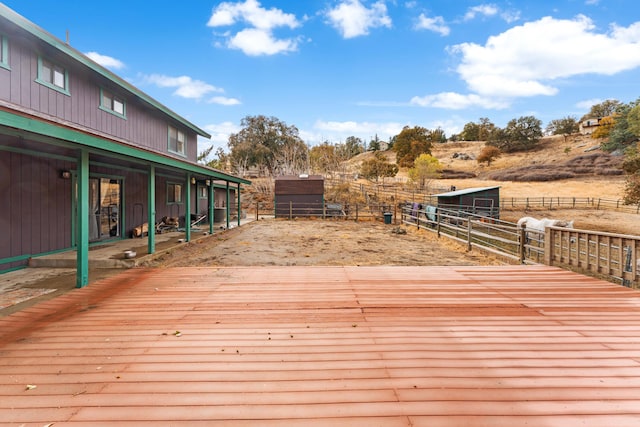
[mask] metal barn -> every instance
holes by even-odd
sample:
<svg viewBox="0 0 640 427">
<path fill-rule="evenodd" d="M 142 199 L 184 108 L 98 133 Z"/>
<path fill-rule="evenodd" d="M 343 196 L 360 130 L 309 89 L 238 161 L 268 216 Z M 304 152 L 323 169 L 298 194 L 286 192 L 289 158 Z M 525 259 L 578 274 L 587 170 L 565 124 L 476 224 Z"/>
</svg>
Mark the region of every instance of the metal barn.
<svg viewBox="0 0 640 427">
<path fill-rule="evenodd" d="M 438 208 L 445 209 L 498 219 L 500 210 L 499 201 L 500 203 L 499 186 L 490 187 L 472 188 L 462 190 L 452 191 L 436 195 L 438 202 Z"/>
<path fill-rule="evenodd" d="M 312 216 L 323 216 L 324 194 L 324 178 L 319 175 L 304 175 L 294 176 L 282 176 L 275 179 L 275 214 L 277 218 L 299 217 Z"/>
</svg>

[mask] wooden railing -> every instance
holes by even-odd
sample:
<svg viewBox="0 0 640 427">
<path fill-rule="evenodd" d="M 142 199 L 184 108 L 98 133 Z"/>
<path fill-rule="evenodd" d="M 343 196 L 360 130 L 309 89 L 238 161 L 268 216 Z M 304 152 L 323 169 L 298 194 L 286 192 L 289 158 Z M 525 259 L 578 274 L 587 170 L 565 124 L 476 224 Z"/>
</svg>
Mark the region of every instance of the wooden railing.
<svg viewBox="0 0 640 427">
<path fill-rule="evenodd" d="M 637 285 L 640 274 L 640 237 L 583 230 L 549 227 L 545 231 L 545 241 L 544 262 L 548 265 L 570 266 L 596 274 L 611 277 L 628 286 L 633 284 Z"/>
<path fill-rule="evenodd" d="M 402 208 L 401 222 L 407 226 L 412 226 L 437 233 L 438 237 L 445 236 L 466 245 L 468 250 L 477 248 L 519 263 L 541 263 L 574 269 L 589 274 L 599 275 L 610 281 L 633 287 L 640 287 L 640 237 L 557 227 L 549 227 L 543 232 L 518 228 L 517 224 L 472 214 L 468 212 L 440 209 L 434 212 L 427 207 L 418 209 L 409 204 Z"/>
</svg>

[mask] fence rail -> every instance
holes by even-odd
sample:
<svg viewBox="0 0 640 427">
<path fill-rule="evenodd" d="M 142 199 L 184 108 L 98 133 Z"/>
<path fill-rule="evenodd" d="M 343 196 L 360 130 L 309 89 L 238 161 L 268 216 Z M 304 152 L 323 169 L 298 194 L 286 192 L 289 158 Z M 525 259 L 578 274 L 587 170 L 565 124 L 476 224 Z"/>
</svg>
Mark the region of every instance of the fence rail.
<svg viewBox="0 0 640 427">
<path fill-rule="evenodd" d="M 584 272 L 605 276 L 608 280 L 636 287 L 640 284 L 640 237 L 557 227 L 549 227 L 543 232 L 518 227 L 517 224 L 454 210 L 439 209 L 435 212 L 427 208 L 418 209 L 408 204 L 402 208 L 401 222 L 409 227 L 413 226 L 437 233 L 438 237 L 444 236 L 465 244 L 469 250 L 475 247 L 520 263 L 542 263 L 577 269 Z"/>
<path fill-rule="evenodd" d="M 566 197 L 525 197 L 521 198 L 511 197 L 501 197 L 500 202 L 500 209 L 562 209 L 581 209 L 612 210 L 634 214 L 640 214 L 640 204 L 627 204 L 621 199 Z M 374 196 L 379 200 L 392 200 L 398 202 L 414 202 L 426 204 L 437 204 L 437 193 L 451 191 L 454 187 L 430 187 L 430 194 L 425 193 L 424 191 L 394 184 L 370 184 L 354 182 L 350 182 L 350 188 L 354 191 L 359 192 L 365 196 Z M 326 185 L 333 185 L 338 181 L 327 181 Z"/>
</svg>

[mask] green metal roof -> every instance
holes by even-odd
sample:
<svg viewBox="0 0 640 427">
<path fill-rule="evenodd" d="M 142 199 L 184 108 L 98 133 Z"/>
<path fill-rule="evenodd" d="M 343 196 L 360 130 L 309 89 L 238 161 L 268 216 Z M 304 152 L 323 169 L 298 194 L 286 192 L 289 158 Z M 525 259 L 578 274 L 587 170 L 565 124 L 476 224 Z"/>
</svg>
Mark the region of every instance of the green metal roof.
<svg viewBox="0 0 640 427">
<path fill-rule="evenodd" d="M 44 30 L 6 6 L 0 2 L 0 16 L 6 19 L 43 42 L 62 52 L 78 62 L 104 77 L 123 89 L 190 129 L 199 135 L 208 139 L 212 137 L 210 134 L 188 121 L 140 90 L 92 60 L 83 54 Z"/>
</svg>

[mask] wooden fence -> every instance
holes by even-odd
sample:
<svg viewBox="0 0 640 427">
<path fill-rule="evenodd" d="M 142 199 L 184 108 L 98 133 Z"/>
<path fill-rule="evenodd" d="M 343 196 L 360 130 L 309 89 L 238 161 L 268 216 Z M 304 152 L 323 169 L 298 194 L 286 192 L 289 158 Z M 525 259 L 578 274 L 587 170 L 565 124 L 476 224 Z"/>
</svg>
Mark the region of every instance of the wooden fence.
<svg viewBox="0 0 640 427">
<path fill-rule="evenodd" d="M 614 210 L 627 213 L 640 214 L 640 204 L 625 204 L 623 200 L 618 199 L 567 197 L 524 197 L 520 198 L 510 197 L 502 197 L 500 201 L 500 209 L 574 209 Z M 395 185 L 377 184 L 370 184 L 351 182 L 350 186 L 352 190 L 362 193 L 364 197 L 375 196 L 377 200 L 392 200 L 398 202 L 407 202 L 427 204 L 437 204 L 437 196 L 433 193 L 443 193 L 453 189 L 449 188 L 430 187 L 430 194 L 420 190 L 406 187 L 399 187 Z M 336 184 L 332 181 L 325 183 L 331 185 Z"/>
<path fill-rule="evenodd" d="M 574 269 L 589 274 L 600 275 L 611 281 L 634 287 L 640 286 L 640 237 L 557 227 L 549 227 L 543 232 L 518 228 L 516 224 L 491 218 L 479 216 L 464 212 L 443 209 L 439 209 L 435 212 L 428 209 L 417 209 L 408 203 L 401 211 L 401 222 L 407 226 L 412 226 L 437 233 L 438 237 L 445 236 L 466 245 L 469 251 L 475 247 L 513 261 L 521 263 L 542 263 Z"/>
</svg>

